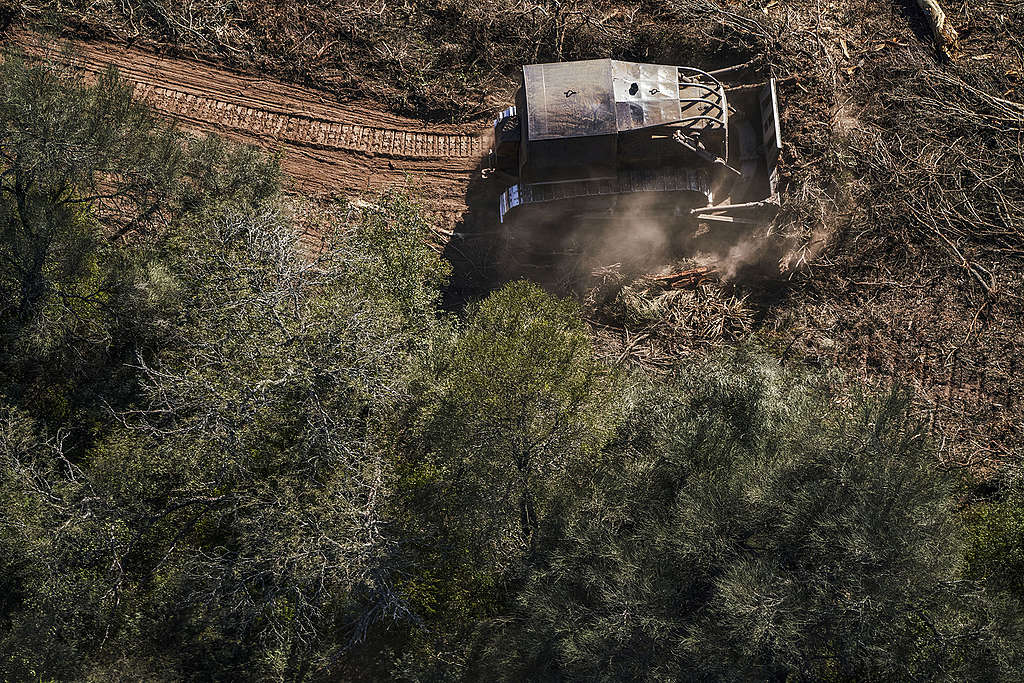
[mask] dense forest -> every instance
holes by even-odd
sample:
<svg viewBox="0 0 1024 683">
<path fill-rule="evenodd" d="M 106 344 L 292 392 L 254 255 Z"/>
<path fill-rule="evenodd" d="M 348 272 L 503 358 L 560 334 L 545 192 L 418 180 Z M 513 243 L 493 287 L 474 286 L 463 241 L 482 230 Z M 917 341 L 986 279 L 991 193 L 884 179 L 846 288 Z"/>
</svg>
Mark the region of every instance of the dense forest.
<svg viewBox="0 0 1024 683">
<path fill-rule="evenodd" d="M 933 435 L 912 409 L 909 390 L 857 390 L 836 371 L 785 363 L 755 340 L 681 364 L 665 375 L 611 365 L 600 358 L 578 303 L 516 281 L 457 311 L 442 305 L 450 266 L 428 245 L 429 227 L 414 198 L 390 192 L 370 202 L 310 206 L 282 192 L 277 160 L 263 152 L 184 134 L 150 115 L 113 70 L 87 84 L 72 71 L 10 51 L 0 68 L 0 676 L 9 680 L 1018 680 L 1024 667 L 1024 482 L 1010 469 L 981 481 L 975 471 L 941 465 Z"/>
</svg>

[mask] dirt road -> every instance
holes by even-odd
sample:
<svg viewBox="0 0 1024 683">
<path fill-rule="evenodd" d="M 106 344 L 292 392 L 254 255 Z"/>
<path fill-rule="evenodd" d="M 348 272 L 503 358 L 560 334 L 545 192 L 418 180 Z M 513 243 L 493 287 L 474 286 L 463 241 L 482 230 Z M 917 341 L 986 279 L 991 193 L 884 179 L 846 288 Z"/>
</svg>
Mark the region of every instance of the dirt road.
<svg viewBox="0 0 1024 683">
<path fill-rule="evenodd" d="M 372 102 L 337 103 L 328 95 L 316 90 L 236 73 L 200 62 L 159 56 L 148 52 L 100 42 L 72 41 L 81 68 L 96 73 L 113 64 L 134 84 L 135 96 L 192 131 L 217 133 L 233 140 L 279 150 L 293 191 L 320 197 L 374 192 L 391 185 L 416 187 L 438 212 L 457 217 L 464 210 L 466 187 L 490 146 L 479 125 L 433 126 L 387 113 Z M 39 38 L 33 34 L 21 33 L 7 37 L 34 52 L 40 49 Z"/>
</svg>

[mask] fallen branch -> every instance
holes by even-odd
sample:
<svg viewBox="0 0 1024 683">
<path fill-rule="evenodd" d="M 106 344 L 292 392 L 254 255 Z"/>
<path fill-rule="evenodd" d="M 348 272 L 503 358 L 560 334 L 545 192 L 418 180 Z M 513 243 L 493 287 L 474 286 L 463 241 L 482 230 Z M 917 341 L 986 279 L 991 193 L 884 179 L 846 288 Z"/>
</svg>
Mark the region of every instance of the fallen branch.
<svg viewBox="0 0 1024 683">
<path fill-rule="evenodd" d="M 927 18 L 932 32 L 939 48 L 947 57 L 951 57 L 955 50 L 959 35 L 948 21 L 944 12 L 936 0 L 917 0 L 918 5 Z"/>
<path fill-rule="evenodd" d="M 649 280 L 663 287 L 668 288 L 676 289 L 696 286 L 704 280 L 709 278 L 717 274 L 717 270 L 714 267 L 706 266 L 699 267 L 671 274 L 660 276 L 649 276 Z"/>
</svg>

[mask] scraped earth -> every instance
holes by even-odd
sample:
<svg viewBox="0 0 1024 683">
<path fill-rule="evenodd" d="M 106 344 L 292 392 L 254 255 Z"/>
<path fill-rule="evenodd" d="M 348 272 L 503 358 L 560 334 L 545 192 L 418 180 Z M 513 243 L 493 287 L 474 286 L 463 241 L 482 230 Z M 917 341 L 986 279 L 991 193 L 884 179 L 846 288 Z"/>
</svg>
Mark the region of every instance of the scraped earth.
<svg viewBox="0 0 1024 683">
<path fill-rule="evenodd" d="M 375 193 L 392 186 L 415 189 L 445 223 L 453 223 L 466 210 L 466 189 L 490 145 L 479 125 L 425 125 L 418 121 L 390 114 L 371 101 L 337 103 L 331 96 L 313 89 L 237 73 L 196 61 L 172 58 L 101 42 L 71 41 L 78 68 L 97 74 L 113 64 L 134 87 L 135 96 L 189 131 L 217 134 L 241 143 L 255 144 L 280 151 L 282 168 L 289 179 L 289 190 L 318 198 Z M 32 53 L 44 49 L 35 34 L 17 33 L 11 39 Z"/>
</svg>

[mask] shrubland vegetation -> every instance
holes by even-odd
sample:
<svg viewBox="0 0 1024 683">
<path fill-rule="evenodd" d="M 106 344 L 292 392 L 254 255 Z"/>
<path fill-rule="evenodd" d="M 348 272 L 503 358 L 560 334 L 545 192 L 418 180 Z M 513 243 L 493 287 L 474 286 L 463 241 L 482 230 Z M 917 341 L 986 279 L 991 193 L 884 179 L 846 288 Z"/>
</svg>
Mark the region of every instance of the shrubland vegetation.
<svg viewBox="0 0 1024 683">
<path fill-rule="evenodd" d="M 114 71 L 87 86 L 67 71 L 11 53 L 3 60 L 0 132 L 0 676 L 7 680 L 496 680 L 1018 680 L 1024 667 L 1021 570 L 1024 497 L 1013 475 L 979 502 L 964 471 L 940 467 L 933 435 L 909 410 L 910 395 L 850 392 L 835 374 L 783 366 L 768 351 L 748 344 L 653 376 L 600 361 L 578 305 L 518 281 L 454 314 L 439 305 L 449 266 L 426 245 L 429 228 L 409 198 L 391 193 L 360 207 L 339 204 L 320 213 L 322 240 L 302 242 L 292 223 L 297 201 L 281 196 L 275 159 L 210 138 L 187 138 L 138 107 Z"/>
</svg>

